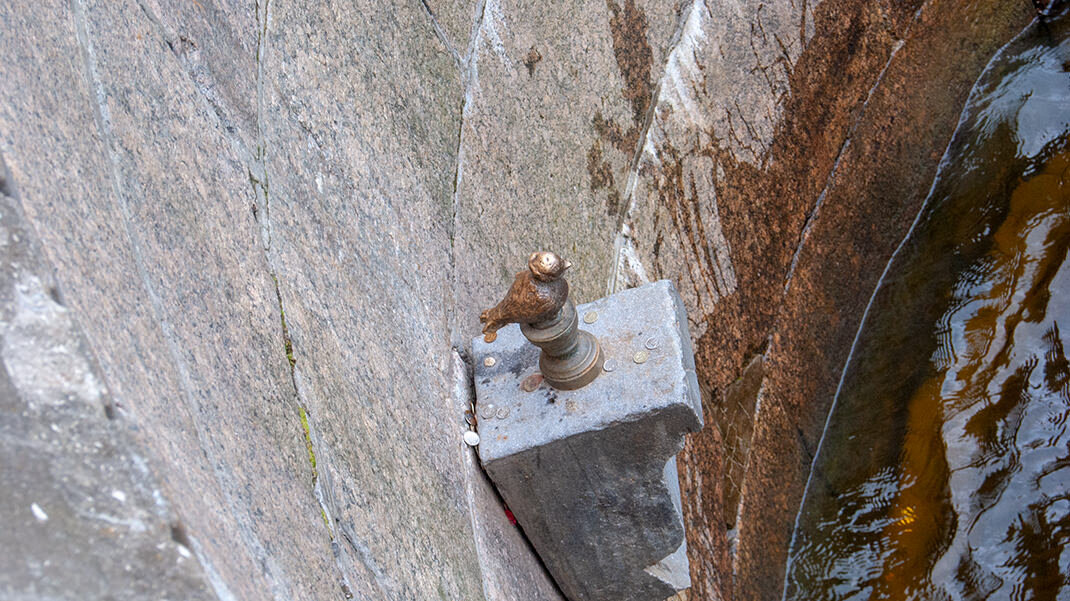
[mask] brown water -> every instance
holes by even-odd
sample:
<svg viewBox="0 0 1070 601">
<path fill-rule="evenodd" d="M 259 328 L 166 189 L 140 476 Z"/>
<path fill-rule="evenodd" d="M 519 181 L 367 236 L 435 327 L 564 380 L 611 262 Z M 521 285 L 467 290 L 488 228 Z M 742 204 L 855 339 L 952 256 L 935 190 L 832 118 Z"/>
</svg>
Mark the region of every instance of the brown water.
<svg viewBox="0 0 1070 601">
<path fill-rule="evenodd" d="M 975 86 L 921 216 L 892 261 L 872 301 L 844 374 L 800 510 L 787 569 L 784 598 L 793 600 L 878 599 L 1070 599 L 1070 368 L 1065 349 L 1070 341 L 1070 143 L 1070 18 L 1063 17 L 1046 24 L 1034 24 L 997 54 Z"/>
</svg>

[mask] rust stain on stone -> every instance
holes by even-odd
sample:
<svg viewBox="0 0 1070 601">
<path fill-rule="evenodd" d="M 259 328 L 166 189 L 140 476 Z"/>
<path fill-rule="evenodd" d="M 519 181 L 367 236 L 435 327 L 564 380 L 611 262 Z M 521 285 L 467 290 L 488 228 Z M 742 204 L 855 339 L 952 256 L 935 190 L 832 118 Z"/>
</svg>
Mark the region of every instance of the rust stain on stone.
<svg viewBox="0 0 1070 601">
<path fill-rule="evenodd" d="M 612 216 L 619 212 L 621 205 L 620 195 L 616 188 L 612 165 L 604 159 L 600 142 L 596 140 L 587 153 L 587 169 L 590 176 L 590 187 L 593 192 L 602 189 L 607 189 L 606 209 L 608 214 Z"/>
<path fill-rule="evenodd" d="M 600 137 L 611 144 L 618 150 L 628 156 L 629 156 L 635 151 L 639 135 L 639 126 L 634 126 L 625 131 L 613 120 L 605 118 L 599 110 L 595 115 L 592 121 L 593 126 Z"/>
<path fill-rule="evenodd" d="M 606 209 L 609 216 L 617 216 L 623 209 L 620 192 L 616 186 L 611 163 L 603 156 L 601 141 L 605 142 L 629 158 L 635 150 L 639 135 L 639 126 L 632 126 L 625 132 L 615 120 L 605 118 L 599 110 L 591 121 L 598 136 L 588 152 L 588 171 L 591 176 L 591 190 L 607 189 Z M 627 158 L 622 164 L 622 169 L 628 166 Z"/>
<path fill-rule="evenodd" d="M 635 0 L 625 0 L 620 4 L 613 0 L 606 0 L 606 5 L 611 15 L 609 22 L 614 55 L 624 82 L 622 96 L 631 106 L 633 124 L 626 129 L 613 119 L 607 119 L 599 110 L 592 119 L 592 126 L 598 136 L 587 153 L 587 164 L 592 190 L 606 189 L 606 211 L 611 216 L 618 216 L 623 209 L 621 193 L 617 188 L 612 164 L 604 156 L 601 141 L 625 155 L 619 170 L 627 169 L 637 148 L 641 129 L 651 104 L 653 87 L 651 79 L 653 53 L 647 37 L 648 23 L 645 12 L 637 5 Z"/>
<path fill-rule="evenodd" d="M 621 171 L 627 168 L 637 148 L 641 129 L 651 104 L 653 86 L 651 80 L 653 53 L 647 37 L 648 24 L 646 15 L 634 0 L 624 0 L 621 5 L 613 0 L 607 0 L 606 5 L 611 14 L 610 25 L 614 55 L 625 84 L 621 95 L 631 105 L 633 124 L 626 129 L 613 119 L 606 118 L 599 110 L 592 119 L 592 125 L 598 137 L 586 155 L 592 190 L 606 189 L 606 211 L 611 216 L 618 216 L 623 209 L 621 193 L 616 187 L 613 166 L 603 155 L 601 140 L 623 154 L 625 158 L 621 163 Z"/>
<path fill-rule="evenodd" d="M 529 76 L 533 76 L 536 64 L 542 60 L 542 56 L 534 46 L 532 46 L 524 58 L 523 63 L 528 70 Z"/>
<path fill-rule="evenodd" d="M 693 173 L 686 169 L 680 152 L 666 142 L 660 148 L 661 166 L 656 175 L 656 191 L 659 207 L 664 208 L 654 214 L 654 230 L 660 231 L 660 224 L 663 214 L 667 213 L 673 229 L 681 239 L 685 249 L 688 280 L 697 298 L 722 298 L 728 294 L 718 262 L 714 256 L 715 243 L 706 230 L 702 217 L 704 204 L 697 188 Z M 660 259 L 658 252 L 662 239 L 659 235 L 654 254 L 655 267 L 660 273 Z M 681 280 L 678 285 L 686 285 Z"/>
<path fill-rule="evenodd" d="M 614 179 L 611 168 L 608 162 L 604 160 L 601 150 L 601 145 L 596 141 L 589 150 L 587 156 L 587 168 L 591 178 L 591 189 L 596 190 L 614 186 Z"/>
<path fill-rule="evenodd" d="M 653 55 L 647 36 L 648 23 L 644 11 L 636 5 L 635 0 L 624 0 L 622 7 L 612 0 L 607 0 L 607 7 L 612 14 L 610 25 L 614 52 L 617 64 L 625 82 L 623 96 L 632 106 L 634 120 L 638 125 L 643 122 L 651 101 L 652 91 L 651 74 Z"/>
<path fill-rule="evenodd" d="M 806 46 L 793 62 L 785 58 L 789 89 L 777 102 L 782 111 L 758 165 L 736 159 L 726 139 L 701 141 L 694 131 L 669 130 L 669 139 L 658 145 L 658 163 L 640 163 L 640 183 L 655 200 L 647 217 L 657 224 L 635 243 L 652 278 L 668 277 L 707 296 L 717 291 L 716 261 L 710 260 L 710 233 L 702 216 L 716 206 L 737 279 L 735 293 L 720 297 L 710 311 L 692 317 L 710 326 L 694 346 L 707 424 L 727 423 L 728 428 L 708 427 L 688 440 L 679 458 L 694 598 L 779 599 L 792 522 L 837 374 L 873 283 L 918 208 L 973 80 L 995 48 L 1032 18 L 1032 7 L 985 0 L 967 4 L 934 0 L 921 18 L 915 17 L 922 0 L 826 0 L 803 12 L 796 30 Z M 626 84 L 624 94 L 639 121 L 650 107 L 649 67 L 644 73 L 639 51 L 623 42 L 645 28 L 642 12 L 626 0 L 608 0 L 615 53 Z M 638 145 L 628 129 L 596 113 L 597 154 L 587 163 L 592 175 L 604 165 L 603 150 L 616 149 L 630 156 Z M 729 553 L 724 532 L 741 507 L 735 553 Z M 819 198 L 826 198 L 805 244 L 802 233 Z M 761 416 L 753 417 L 757 387 L 764 387 Z M 745 144 L 751 135 L 744 127 L 733 131 Z M 802 248 L 797 270 L 792 271 L 794 252 Z M 906 44 L 890 61 L 901 40 Z"/>
</svg>

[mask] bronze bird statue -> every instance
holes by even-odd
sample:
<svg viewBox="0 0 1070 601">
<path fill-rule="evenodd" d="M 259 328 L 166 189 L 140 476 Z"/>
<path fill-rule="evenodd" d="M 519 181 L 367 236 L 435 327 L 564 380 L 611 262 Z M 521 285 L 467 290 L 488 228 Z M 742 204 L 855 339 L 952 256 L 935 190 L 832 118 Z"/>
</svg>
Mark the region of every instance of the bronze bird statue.
<svg viewBox="0 0 1070 601">
<path fill-rule="evenodd" d="M 540 251 L 531 254 L 528 261 L 528 269 L 517 274 L 505 298 L 494 307 L 481 313 L 480 320 L 484 325 L 482 330 L 485 342 L 493 342 L 496 337 L 496 331 L 509 323 L 537 323 L 548 320 L 556 316 L 568 298 L 568 284 L 562 276 L 572 263 L 552 252 Z"/>
</svg>

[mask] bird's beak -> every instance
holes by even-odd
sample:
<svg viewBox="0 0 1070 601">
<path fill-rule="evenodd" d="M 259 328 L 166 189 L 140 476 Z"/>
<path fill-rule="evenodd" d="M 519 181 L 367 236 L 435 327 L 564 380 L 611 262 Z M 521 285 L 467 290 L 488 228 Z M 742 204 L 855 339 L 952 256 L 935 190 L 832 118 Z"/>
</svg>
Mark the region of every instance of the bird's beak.
<svg viewBox="0 0 1070 601">
<path fill-rule="evenodd" d="M 572 265 L 570 261 L 566 260 L 564 260 L 563 267 L 564 270 L 568 270 Z"/>
</svg>

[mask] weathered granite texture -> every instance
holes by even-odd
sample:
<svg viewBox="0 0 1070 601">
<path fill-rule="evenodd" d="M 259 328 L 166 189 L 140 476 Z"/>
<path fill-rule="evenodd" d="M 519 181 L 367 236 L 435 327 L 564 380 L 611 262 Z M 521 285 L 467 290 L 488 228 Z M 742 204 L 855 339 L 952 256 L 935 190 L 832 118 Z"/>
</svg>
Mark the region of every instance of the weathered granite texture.
<svg viewBox="0 0 1070 601">
<path fill-rule="evenodd" d="M 384 599 L 477 598 L 483 594 L 464 480 L 463 409 L 451 399 L 450 354 L 443 308 L 449 305 L 449 224 L 461 82 L 456 64 L 435 33 L 426 10 L 417 2 L 392 6 L 370 1 L 341 7 L 330 3 L 270 4 L 261 60 L 263 180 L 256 181 L 258 212 L 269 264 L 274 269 L 293 353 L 292 373 L 315 453 L 316 496 L 343 551 L 342 565 L 358 566 L 371 597 Z"/>
<path fill-rule="evenodd" d="M 183 529 L 165 500 L 134 439 L 130 422 L 119 416 L 82 335 L 54 281 L 49 264 L 20 209 L 15 188 L 0 157 L 0 358 L 0 479 L 4 487 L 0 508 L 4 523 L 0 535 L 0 597 L 7 599 L 142 599 L 151 598 L 216 599 Z"/>
<path fill-rule="evenodd" d="M 358 5 L 77 0 L 73 2 L 6 2 L 0 9 L 0 142 L 27 224 L 41 239 L 42 258 L 92 360 L 147 474 L 135 473 L 142 488 L 159 481 L 159 499 L 172 513 L 141 518 L 166 521 L 190 554 L 174 570 L 143 569 L 135 584 L 171 597 L 238 599 L 559 599 L 559 595 L 491 492 L 461 440 L 464 401 L 454 393 L 449 339 L 452 196 L 460 119 L 461 71 L 423 3 Z M 129 581 L 109 572 L 88 581 L 94 554 L 107 566 L 156 536 L 167 548 L 138 562 L 172 561 L 176 547 L 166 529 L 115 543 L 88 538 L 84 553 L 65 559 L 81 568 L 39 585 L 62 596 L 105 597 Z M 71 532 L 90 531 L 92 517 L 71 515 Z M 66 547 L 49 538 L 36 557 L 62 554 Z M 22 425 L 34 436 L 48 416 L 31 414 Z M 20 447 L 5 446 L 4 464 L 25 456 Z M 497 528 L 496 549 L 476 540 Z M 82 460 L 103 470 L 112 464 L 89 455 Z M 16 516 L 30 511 L 20 495 Z M 69 365 L 44 366 L 62 375 Z M 87 442 L 106 436 L 91 429 Z"/>
<path fill-rule="evenodd" d="M 215 593 L 223 598 L 312 598 L 340 593 L 359 584 L 340 570 L 310 484 L 311 473 L 285 354 L 277 298 L 250 208 L 252 196 L 241 140 L 228 132 L 175 55 L 147 4 L 77 3 L 5 4 L 5 30 L 22 32 L 5 50 L 21 59 L 5 64 L 2 109 L 0 136 L 24 208 L 56 270 L 59 287 L 84 330 L 121 415 L 137 427 L 137 438 L 207 573 L 214 574 Z M 26 39 L 49 40 L 27 45 Z"/>
<path fill-rule="evenodd" d="M 524 337 L 518 324 L 504 327 L 492 344 L 477 338 L 473 341 L 477 413 L 479 417 L 480 459 L 564 593 L 573 601 L 661 601 L 690 586 L 675 456 L 683 446 L 685 435 L 702 428 L 701 403 L 684 306 L 670 281 L 659 281 L 576 307 L 584 317 L 582 328 L 598 339 L 609 367 L 588 385 L 574 390 L 556 390 L 543 381 L 533 389 L 523 388 L 528 377 L 538 377 L 540 350 Z"/>
<path fill-rule="evenodd" d="M 680 3 L 668 0 L 604 0 L 558 3 L 551 9 L 544 3 L 516 0 L 486 0 L 481 24 L 474 37 L 465 93 L 456 197 L 455 240 L 457 261 L 456 292 L 459 307 L 493 306 L 495 293 L 511 283 L 518 259 L 537 248 L 553 249 L 573 262 L 569 277 L 573 300 L 578 304 L 604 296 L 612 262 L 612 245 L 625 206 L 623 170 L 631 160 L 648 118 L 656 75 L 676 30 Z M 459 330 L 470 331 L 477 323 L 478 311 L 458 316 Z"/>
<path fill-rule="evenodd" d="M 477 316 L 535 247 L 555 249 L 578 265 L 569 277 L 578 303 L 660 277 L 675 281 L 689 312 L 707 426 L 679 456 L 694 599 L 778 598 L 790 530 L 820 428 L 865 301 L 924 196 L 969 87 L 990 55 L 1035 14 L 1027 0 L 754 2 L 719 0 L 597 0 L 550 4 L 515 0 L 407 0 L 401 3 L 129 0 L 13 1 L 0 4 L 0 147 L 26 228 L 40 240 L 38 280 L 53 283 L 117 419 L 99 427 L 87 421 L 80 442 L 113 444 L 117 454 L 69 470 L 127 466 L 136 453 L 147 469 L 114 476 L 160 492 L 166 514 L 127 490 L 130 508 L 143 507 L 146 531 L 128 540 L 176 546 L 148 525 L 167 523 L 198 565 L 173 566 L 171 596 L 234 598 L 561 599 L 524 542 L 508 524 L 460 437 L 466 403 L 450 359 L 478 330 Z M 94 554 L 114 557 L 88 521 L 71 525 Z M 18 422 L 29 438 L 52 414 L 27 412 Z M 54 590 L 93 593 L 72 569 Z M 732 387 L 759 355 L 761 384 Z M 5 443 L 2 461 L 25 457 L 21 443 Z M 73 445 L 41 453 L 62 465 Z M 128 581 L 104 568 L 110 584 L 101 596 Z M 735 516 L 735 554 L 724 526 Z"/>
<path fill-rule="evenodd" d="M 690 441 L 680 460 L 697 598 L 771 599 L 779 597 L 791 528 L 826 412 L 863 308 L 884 266 L 921 204 L 972 82 L 993 52 L 1033 16 L 1029 3 L 920 1 L 897 3 L 828 0 L 820 3 L 733 3 L 708 0 L 691 4 L 663 74 L 650 128 L 634 166 L 635 187 L 618 241 L 617 287 L 668 276 L 678 282 L 692 319 L 700 377 L 707 396 L 707 420 L 717 424 Z M 723 536 L 726 525 L 735 525 L 735 554 L 730 554 Z M 758 378 L 746 368 L 761 356 Z"/>
</svg>

